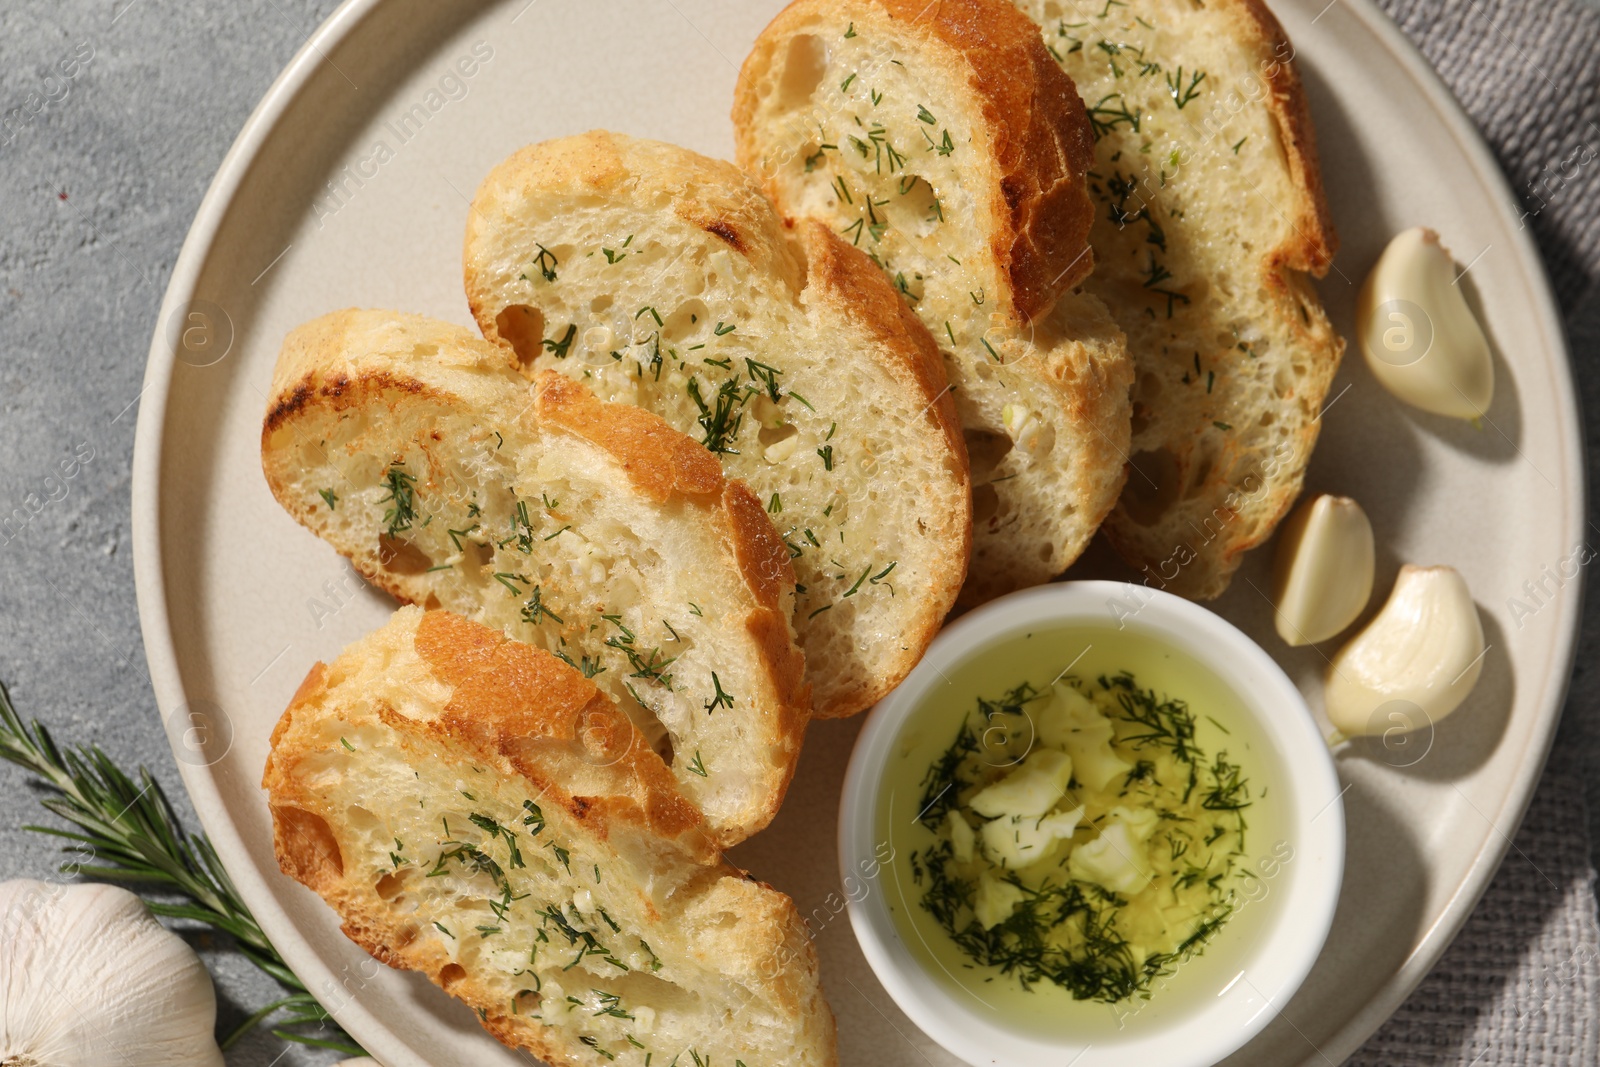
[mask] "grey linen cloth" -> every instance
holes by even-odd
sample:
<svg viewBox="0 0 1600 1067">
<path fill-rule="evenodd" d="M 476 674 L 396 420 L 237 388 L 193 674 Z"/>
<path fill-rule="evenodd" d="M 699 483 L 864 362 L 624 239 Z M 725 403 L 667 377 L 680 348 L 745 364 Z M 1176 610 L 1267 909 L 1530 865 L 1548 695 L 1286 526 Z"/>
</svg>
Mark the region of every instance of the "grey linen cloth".
<svg viewBox="0 0 1600 1067">
<path fill-rule="evenodd" d="M 1600 932 L 1596 925 L 1593 848 L 1588 790 L 1600 782 L 1600 679 L 1593 668 L 1594 641 L 1600 637 L 1600 597 L 1589 597 L 1572 691 L 1551 760 L 1508 857 L 1466 926 L 1428 978 L 1350 1062 L 1359 1067 L 1521 1067 L 1588 1067 L 1600 1062 Z M 1591 425 L 1586 442 L 1591 473 L 1600 455 L 1593 426 L 1600 399 L 1600 89 L 1600 7 L 1574 0 L 1378 0 L 1424 54 L 1480 128 L 1510 180 L 1526 224 L 1533 231 L 1566 322 L 1578 384 Z"/>
<path fill-rule="evenodd" d="M 94 457 L 23 531 L 0 544 L 0 670 L 24 715 L 40 717 L 66 739 L 100 743 L 122 766 L 150 765 L 188 826 L 198 825 L 161 736 L 138 641 L 128 538 L 129 459 L 146 347 L 170 267 L 207 183 L 254 104 L 297 47 L 335 7 L 335 0 L 274 0 L 265 4 L 212 5 L 195 0 L 5 0 L 0 5 L 0 118 L 23 106 L 0 140 L 0 512 L 50 488 L 45 477 L 86 446 Z M 1535 1064 L 1545 1067 L 1596 1065 L 1600 971 L 1588 810 L 1598 810 L 1600 773 L 1600 675 L 1582 655 L 1555 754 L 1503 869 L 1441 965 L 1352 1062 L 1363 1067 Z M 1434 64 L 1488 137 L 1528 214 L 1567 317 L 1585 407 L 1600 411 L 1600 292 L 1600 159 L 1600 18 L 1592 0 L 1380 0 Z M 21 771 L 0 764 L 0 877 L 59 878 L 51 844 L 19 828 L 43 817 Z M 224 1032 L 277 995 L 274 985 L 222 945 L 196 937 L 217 984 Z M 229 1052 L 230 1067 L 301 1067 L 337 1059 L 256 1033 Z M 92 56 L 61 96 L 58 63 L 84 53 Z M 1600 596 L 1585 614 L 1585 648 L 1600 647 Z"/>
</svg>

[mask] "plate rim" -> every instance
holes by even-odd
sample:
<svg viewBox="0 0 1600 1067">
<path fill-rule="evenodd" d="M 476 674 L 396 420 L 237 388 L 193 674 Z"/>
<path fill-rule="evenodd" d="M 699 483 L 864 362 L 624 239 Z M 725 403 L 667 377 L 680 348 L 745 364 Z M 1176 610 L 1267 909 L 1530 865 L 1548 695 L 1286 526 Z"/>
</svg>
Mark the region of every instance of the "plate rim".
<svg viewBox="0 0 1600 1067">
<path fill-rule="evenodd" d="M 198 280 L 234 197 L 285 114 L 310 82 L 320 62 L 382 5 L 385 0 L 345 0 L 306 40 L 263 94 L 220 163 L 185 237 L 159 310 L 146 364 L 131 467 L 131 528 L 136 599 L 146 661 L 163 728 L 185 698 L 165 593 L 161 531 L 161 474 L 170 387 L 176 359 L 165 328 L 175 312 L 195 300 Z M 1407 959 L 1328 1040 L 1342 1060 L 1378 1030 L 1431 971 L 1457 936 L 1503 863 L 1543 773 L 1566 703 L 1579 639 L 1579 614 L 1588 577 L 1580 573 L 1573 594 L 1560 604 L 1553 661 L 1561 667 L 1559 681 L 1549 687 L 1526 750 L 1530 754 L 1496 811 L 1481 813 L 1494 831 L 1473 856 L 1469 871 Z M 180 776 L 208 838 L 263 929 L 294 932 L 272 943 L 310 990 L 338 988 L 334 974 L 316 956 L 253 867 L 242 833 L 227 813 L 211 767 L 176 758 L 177 742 L 166 730 Z M 1480 185 L 1499 199 L 1502 214 L 1515 200 L 1513 189 L 1479 130 L 1423 55 L 1373 0 L 1345 0 L 1344 5 L 1389 52 L 1466 156 Z M 1569 348 L 1544 261 L 1529 230 L 1513 229 L 1513 249 L 1533 291 L 1535 315 L 1561 371 L 1555 382 L 1563 427 L 1561 448 L 1572 461 L 1562 498 L 1576 504 L 1569 536 L 1582 537 L 1587 505 L 1586 457 Z M 345 998 L 335 1018 L 390 1067 L 430 1067 L 358 998 Z M 1306 1064 L 1323 1057 L 1316 1047 Z"/>
<path fill-rule="evenodd" d="M 337 1013 L 330 1010 L 319 992 L 339 988 L 335 974 L 321 962 L 255 869 L 242 833 L 228 813 L 211 767 L 178 758 L 178 746 L 166 724 L 185 701 L 176 645 L 171 632 L 162 562 L 161 513 L 161 473 L 171 381 L 177 360 L 165 327 L 180 307 L 188 307 L 196 298 L 198 280 L 233 199 L 277 125 L 313 77 L 318 63 L 382 4 L 385 0 L 344 0 L 303 43 L 256 104 L 217 168 L 181 247 L 159 309 L 147 359 L 131 467 L 131 524 L 136 599 L 143 647 L 161 726 L 173 751 L 179 775 L 211 846 L 270 943 L 315 999 L 347 1032 L 362 1031 L 358 1042 L 387 1067 L 431 1067 L 357 997 L 345 998 Z M 275 938 L 270 931 L 291 931 L 293 936 Z"/>
<path fill-rule="evenodd" d="M 1434 968 L 1462 930 L 1506 858 L 1543 774 L 1566 704 L 1575 663 L 1587 575 L 1580 571 L 1573 596 L 1562 601 L 1554 660 L 1560 667 L 1559 681 L 1547 690 L 1548 699 L 1527 747 L 1530 756 L 1497 811 L 1481 814 L 1497 834 L 1486 837 L 1467 875 L 1401 967 L 1330 1039 L 1343 1059 L 1352 1054 L 1388 1020 Z M 1516 199 L 1509 181 L 1483 135 L 1430 62 L 1374 0 L 1346 0 L 1351 13 L 1389 50 L 1470 160 L 1476 178 L 1501 201 L 1496 209 L 1505 214 Z M 1512 237 L 1516 254 L 1531 279 L 1536 313 L 1563 373 L 1557 379 L 1566 454 L 1573 458 L 1563 497 L 1575 504 L 1568 540 L 1582 536 L 1587 507 L 1586 454 L 1569 345 L 1542 254 L 1528 228 L 1515 228 Z M 1500 820 L 1509 817 L 1510 826 L 1502 829 Z M 1331 0 L 1325 12 L 1340 0 Z"/>
</svg>

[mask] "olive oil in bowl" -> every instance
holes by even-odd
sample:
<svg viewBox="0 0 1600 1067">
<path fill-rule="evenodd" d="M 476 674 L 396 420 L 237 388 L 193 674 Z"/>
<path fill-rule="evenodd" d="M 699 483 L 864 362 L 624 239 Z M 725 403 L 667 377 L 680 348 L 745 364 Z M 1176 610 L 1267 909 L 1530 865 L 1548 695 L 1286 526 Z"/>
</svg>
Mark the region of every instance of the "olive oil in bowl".
<svg viewBox="0 0 1600 1067">
<path fill-rule="evenodd" d="M 879 883 L 899 937 L 916 960 L 956 1001 L 1014 1031 L 1113 1045 L 1132 1033 L 1205 1010 L 1232 982 L 1249 981 L 1243 966 L 1282 906 L 1274 884 L 1295 860 L 1289 830 L 1297 816 L 1280 754 L 1244 699 L 1200 659 L 1136 627 L 1046 624 L 1001 634 L 953 662 L 943 663 L 890 744 L 875 802 L 875 831 L 894 851 Z"/>
</svg>

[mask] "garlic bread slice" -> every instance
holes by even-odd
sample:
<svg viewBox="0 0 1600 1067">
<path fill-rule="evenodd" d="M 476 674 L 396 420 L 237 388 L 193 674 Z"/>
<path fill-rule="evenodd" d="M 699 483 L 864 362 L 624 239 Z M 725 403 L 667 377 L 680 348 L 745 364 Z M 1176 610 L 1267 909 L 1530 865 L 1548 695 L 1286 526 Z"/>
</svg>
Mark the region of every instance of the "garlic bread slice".
<svg viewBox="0 0 1600 1067">
<path fill-rule="evenodd" d="M 1200 599 L 1223 593 L 1245 551 L 1268 538 L 1299 493 L 1320 425 L 1318 420 L 1343 351 L 1310 279 L 1328 271 L 1337 242 L 1324 195 L 1311 119 L 1289 40 L 1260 0 L 1133 0 L 1105 6 L 1017 0 L 1017 6 L 1041 25 L 1045 43 L 1088 103 L 1095 136 L 1093 245 L 1098 263 L 1084 288 L 1103 299 L 1125 332 L 1135 362 L 1133 472 L 1106 529 L 1110 542 L 1154 586 Z"/>
<path fill-rule="evenodd" d="M 629 713 L 667 757 L 683 792 L 701 808 L 717 841 L 731 844 L 767 824 L 775 813 L 794 769 L 807 716 L 803 660 L 792 635 L 793 579 L 787 552 L 759 502 L 741 482 L 726 480 L 712 455 L 639 408 L 601 404 L 579 384 L 551 374 L 534 386 L 505 366 L 499 350 L 462 328 L 393 312 L 344 311 L 311 322 L 289 335 L 280 356 L 261 444 L 267 484 L 288 513 L 348 558 L 363 575 L 404 602 L 451 609 L 549 651 L 574 665 Z"/>
<path fill-rule="evenodd" d="M 465 282 L 471 310 L 486 337 L 504 347 L 508 363 L 531 373 L 550 369 L 580 380 L 605 401 L 643 406 L 716 453 L 727 473 L 750 484 L 784 537 L 797 577 L 796 627 L 805 652 L 817 715 L 850 715 L 872 705 L 909 672 L 953 605 L 965 573 L 971 530 L 966 457 L 935 345 L 867 258 L 818 224 L 787 230 L 752 181 L 731 165 L 672 146 L 599 131 L 524 148 L 494 169 L 479 189 L 470 212 L 465 245 Z"/>
<path fill-rule="evenodd" d="M 550 655 L 453 614 L 408 607 L 330 664 L 314 666 L 275 728 L 264 774 L 279 866 L 334 907 L 349 938 L 391 967 L 418 971 L 471 1008 L 494 1037 L 558 1067 L 610 1067 L 615 1064 L 785 1064 L 828 1067 L 836 1063 L 833 1019 L 822 997 L 813 945 L 790 899 L 723 863 L 700 816 L 641 734 L 593 682 Z"/>
<path fill-rule="evenodd" d="M 1083 104 L 1041 43 L 1037 28 L 1004 0 L 797 0 L 760 35 L 741 72 L 733 115 L 739 163 L 760 181 L 786 218 L 816 218 L 877 262 L 940 345 L 968 446 L 974 489 L 974 549 L 964 602 L 971 603 L 1052 578 L 1078 558 L 1124 484 L 1129 436 L 1131 370 L 1121 332 L 1098 299 L 1075 291 L 1094 264 L 1087 240 L 1093 211 L 1084 176 L 1092 160 L 1092 135 Z"/>
</svg>

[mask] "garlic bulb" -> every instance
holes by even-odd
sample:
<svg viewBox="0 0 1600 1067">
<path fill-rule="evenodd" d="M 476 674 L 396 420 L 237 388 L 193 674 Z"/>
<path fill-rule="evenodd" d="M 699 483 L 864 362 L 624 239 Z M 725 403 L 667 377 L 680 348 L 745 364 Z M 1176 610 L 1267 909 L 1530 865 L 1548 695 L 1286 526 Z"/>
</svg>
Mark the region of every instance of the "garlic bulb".
<svg viewBox="0 0 1600 1067">
<path fill-rule="evenodd" d="M 1331 660 L 1325 685 L 1326 710 L 1334 726 L 1346 737 L 1389 732 L 1395 722 L 1405 720 L 1412 729 L 1437 722 L 1458 707 L 1475 685 L 1481 672 L 1485 643 L 1478 612 L 1465 581 L 1454 568 L 1403 566 L 1390 596 L 1378 615 Z M 1396 707 L 1408 711 L 1396 718 Z"/>
<path fill-rule="evenodd" d="M 1357 302 L 1358 339 L 1370 370 L 1383 386 L 1402 401 L 1431 413 L 1470 420 L 1480 417 L 1493 402 L 1494 372 L 1488 341 L 1462 293 L 1453 260 L 1435 232 L 1419 227 L 1402 232 L 1390 242 L 1367 278 Z"/>
<path fill-rule="evenodd" d="M 1370 599 L 1375 571 L 1375 542 L 1371 525 L 1362 507 L 1350 498 L 1319 495 L 1296 510 L 1280 532 L 1275 559 L 1274 583 L 1275 625 L 1284 642 L 1296 647 L 1325 641 L 1343 631 L 1361 614 Z"/>
<path fill-rule="evenodd" d="M 63 885 L 27 880 L 0 882 L 0 1064 L 49 1067 L 222 1067 L 224 1061 L 213 1035 L 217 1005 L 210 977 L 198 957 L 179 937 L 162 927 L 134 894 L 118 888 L 94 884 Z"/>
</svg>

